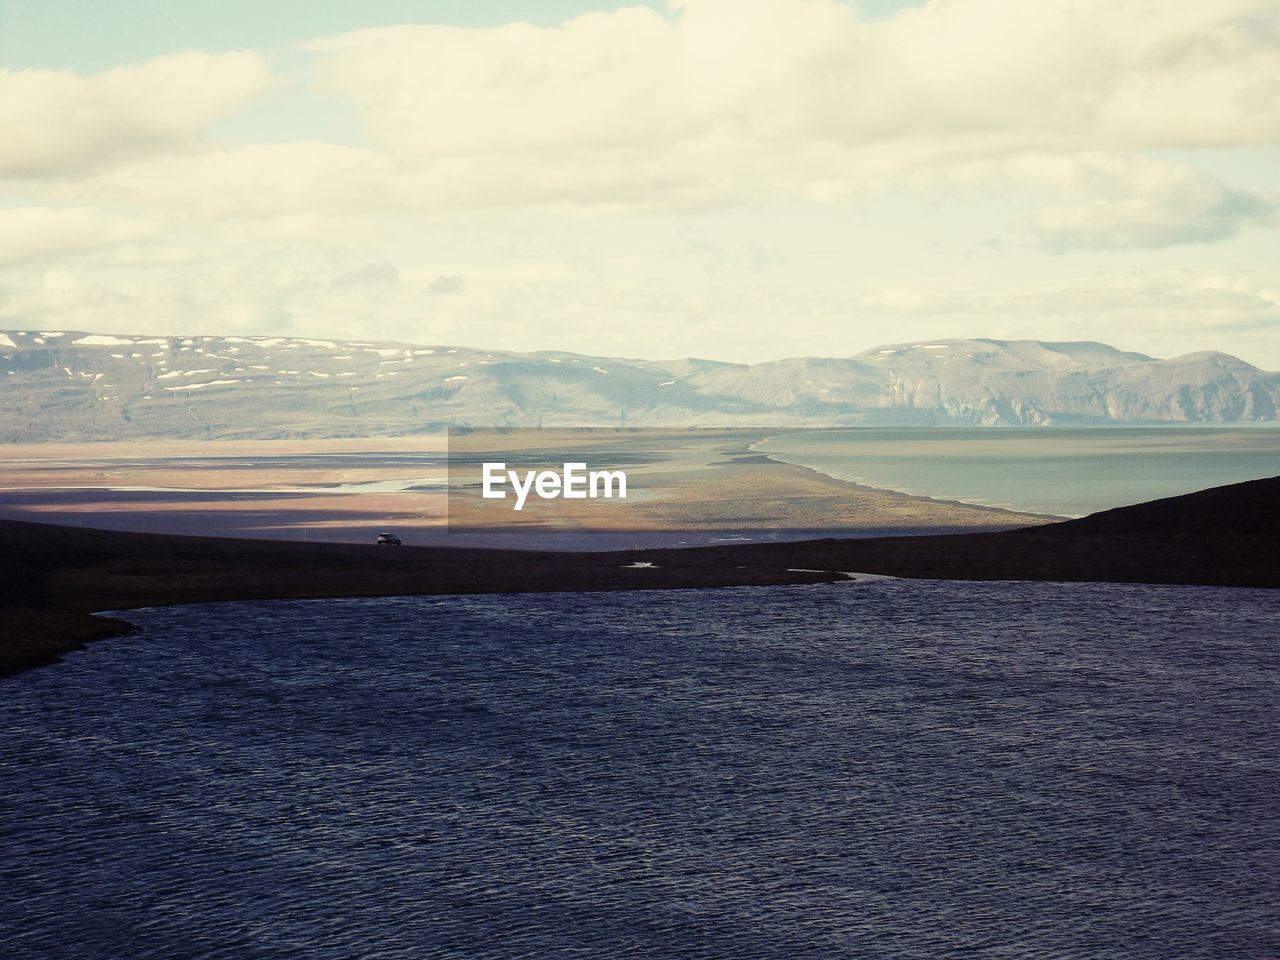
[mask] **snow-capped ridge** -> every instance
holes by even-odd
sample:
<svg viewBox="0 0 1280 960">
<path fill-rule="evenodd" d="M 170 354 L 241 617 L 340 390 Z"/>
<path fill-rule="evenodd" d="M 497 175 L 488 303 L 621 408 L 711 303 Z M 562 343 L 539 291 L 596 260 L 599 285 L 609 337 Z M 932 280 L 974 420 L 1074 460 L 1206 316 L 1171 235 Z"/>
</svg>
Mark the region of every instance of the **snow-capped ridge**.
<svg viewBox="0 0 1280 960">
<path fill-rule="evenodd" d="M 278 337 L 148 337 L 64 330 L 59 338 L 35 331 L 0 331 L 0 440 L 393 435 L 460 426 L 848 426 L 852 425 L 1063 426 L 1105 423 L 1260 423 L 1280 419 L 1280 377 L 1223 352 L 1203 351 L 1164 360 L 1090 341 L 1056 342 L 978 338 L 937 338 L 883 345 L 847 357 L 793 357 L 750 365 L 695 357 L 655 361 L 551 351 L 525 353 L 451 345 Z"/>
</svg>

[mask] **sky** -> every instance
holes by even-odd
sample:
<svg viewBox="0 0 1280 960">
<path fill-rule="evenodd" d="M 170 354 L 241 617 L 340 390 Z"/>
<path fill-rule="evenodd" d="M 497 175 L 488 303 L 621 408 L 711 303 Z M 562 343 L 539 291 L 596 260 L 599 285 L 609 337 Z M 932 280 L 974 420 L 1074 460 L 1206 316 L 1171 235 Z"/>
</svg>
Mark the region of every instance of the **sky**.
<svg viewBox="0 0 1280 960">
<path fill-rule="evenodd" d="M 664 359 L 689 355 L 750 363 L 790 356 L 846 356 L 882 344 L 966 337 L 1099 341 L 1161 357 L 1218 349 L 1280 371 L 1280 0 L 876 0 L 678 0 L 625 5 L 587 0 L 310 0 L 116 0 L 0 0 L 0 328 L 155 334 L 220 334 L 367 339 Z"/>
</svg>

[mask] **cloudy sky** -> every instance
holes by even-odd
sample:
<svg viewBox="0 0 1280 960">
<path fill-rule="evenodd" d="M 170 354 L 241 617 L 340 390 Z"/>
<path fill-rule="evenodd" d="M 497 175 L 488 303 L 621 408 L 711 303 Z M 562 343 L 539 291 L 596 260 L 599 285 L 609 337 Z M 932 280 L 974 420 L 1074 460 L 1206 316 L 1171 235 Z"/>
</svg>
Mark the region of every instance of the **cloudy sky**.
<svg viewBox="0 0 1280 960">
<path fill-rule="evenodd" d="M 1280 0 L 861 0 L 677 0 L 625 6 L 587 0 L 365 0 L 361 1 L 0 0 L 0 327 L 143 333 L 228 333 L 370 338 L 661 358 L 690 355 L 749 361 L 799 355 L 849 355 L 876 344 L 963 336 L 1103 341 L 1164 357 L 1213 348 L 1280 370 Z"/>
</svg>

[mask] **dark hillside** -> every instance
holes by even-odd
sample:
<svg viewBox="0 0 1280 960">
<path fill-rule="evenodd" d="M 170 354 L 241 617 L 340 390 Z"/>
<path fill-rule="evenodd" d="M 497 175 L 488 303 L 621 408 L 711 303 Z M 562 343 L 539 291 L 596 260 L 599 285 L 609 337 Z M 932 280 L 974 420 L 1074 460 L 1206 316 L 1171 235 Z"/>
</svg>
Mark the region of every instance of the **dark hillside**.
<svg viewBox="0 0 1280 960">
<path fill-rule="evenodd" d="M 568 591 L 743 586 L 840 580 L 847 571 L 936 579 L 1146 582 L 1280 588 L 1280 480 L 1279 476 L 1099 513 L 1079 520 L 989 534 L 819 541 L 603 553 L 565 553 L 260 541 L 121 533 L 0 520 L 0 675 L 43 663 L 89 639 L 129 627 L 89 616 L 93 611 L 216 600 L 466 593 Z M 651 562 L 652 568 L 631 568 L 636 559 Z"/>
</svg>

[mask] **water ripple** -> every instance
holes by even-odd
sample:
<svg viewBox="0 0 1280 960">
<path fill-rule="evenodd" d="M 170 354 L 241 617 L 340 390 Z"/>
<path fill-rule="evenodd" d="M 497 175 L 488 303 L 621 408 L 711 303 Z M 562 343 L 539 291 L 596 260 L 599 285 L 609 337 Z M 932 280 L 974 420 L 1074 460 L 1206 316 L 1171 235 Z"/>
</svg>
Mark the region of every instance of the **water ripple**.
<svg viewBox="0 0 1280 960">
<path fill-rule="evenodd" d="M 716 591 L 225 604 L 132 612 L 145 633 L 98 644 L 58 665 L 5 681 L 0 709 L 0 954 L 7 958 L 641 958 L 1084 958 L 1245 960 L 1280 953 L 1280 788 L 1280 599 L 1274 592 L 1105 585 L 954 584 L 901 582 Z"/>
</svg>

